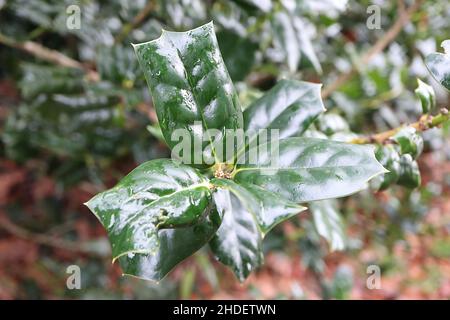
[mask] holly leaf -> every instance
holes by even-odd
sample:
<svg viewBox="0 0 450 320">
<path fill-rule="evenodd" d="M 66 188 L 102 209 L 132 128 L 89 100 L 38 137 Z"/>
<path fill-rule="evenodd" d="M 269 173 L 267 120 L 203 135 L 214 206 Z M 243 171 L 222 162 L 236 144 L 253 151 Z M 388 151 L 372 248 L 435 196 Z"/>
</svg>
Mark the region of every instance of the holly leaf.
<svg viewBox="0 0 450 320">
<path fill-rule="evenodd" d="M 292 74 L 297 70 L 301 57 L 301 52 L 292 19 L 290 15 L 283 11 L 279 11 L 274 15 L 273 20 L 274 41 L 275 47 L 279 49 L 283 52 L 289 70 Z"/>
<path fill-rule="evenodd" d="M 446 40 L 442 42 L 441 47 L 444 48 L 445 53 L 443 54 L 438 52 L 427 55 L 425 59 L 425 63 L 428 69 L 432 75 L 435 79 L 437 81 L 448 90 L 450 90 L 450 40 Z"/>
<path fill-rule="evenodd" d="M 309 208 L 311 211 L 313 216 L 314 222 L 317 232 L 327 240 L 330 246 L 330 251 L 342 250 L 346 247 L 347 238 L 345 232 L 345 227 L 344 223 L 339 214 L 337 207 L 336 201 L 332 200 L 323 200 L 321 201 L 312 202 L 309 204 Z"/>
<path fill-rule="evenodd" d="M 410 154 L 404 154 L 400 156 L 400 162 L 399 178 L 397 184 L 409 188 L 418 188 L 421 184 L 421 177 L 419 168 L 417 163 Z"/>
<path fill-rule="evenodd" d="M 185 32 L 170 32 L 164 30 L 158 39 L 133 46 L 146 78 L 164 137 L 169 147 L 173 149 L 179 142 L 179 133 L 188 135 L 190 152 L 179 153 L 185 164 L 194 164 L 200 166 L 208 166 L 216 162 L 225 162 L 226 159 L 216 154 L 215 149 L 216 144 L 226 146 L 226 129 L 237 129 L 243 126 L 241 109 L 235 89 L 228 73 L 220 52 L 212 23 L 209 23 L 195 29 Z M 206 129 L 217 129 L 218 133 L 214 137 L 208 136 L 203 142 Z M 196 149 L 196 145 L 202 146 L 203 158 L 197 159 L 199 154 Z"/>
<path fill-rule="evenodd" d="M 264 189 L 256 185 L 243 182 L 245 183 L 239 184 L 243 187 L 251 194 L 252 198 L 246 198 L 257 202 L 258 206 L 256 217 L 263 237 L 274 227 L 278 224 L 292 217 L 305 210 L 307 208 L 299 205 L 284 198 L 273 192 Z"/>
<path fill-rule="evenodd" d="M 275 225 L 306 209 L 281 197 L 276 194 L 254 185 L 246 184 L 238 184 L 231 180 L 223 179 L 212 179 L 211 182 L 217 189 L 213 195 L 215 204 L 222 217 L 222 224 L 209 244 L 218 260 L 230 267 L 241 282 L 245 280 L 249 274 L 263 263 L 262 244 L 262 239 Z"/>
<path fill-rule="evenodd" d="M 400 167 L 400 156 L 392 145 L 388 145 L 384 146 L 381 146 L 377 149 L 376 154 L 377 159 L 389 172 L 380 175 L 376 178 L 379 184 L 378 187 L 379 190 L 385 190 L 391 185 L 397 182 L 399 177 Z"/>
<path fill-rule="evenodd" d="M 158 232 L 158 236 L 159 242 L 158 249 L 154 254 L 140 253 L 131 253 L 119 257 L 118 259 L 124 274 L 154 281 L 160 281 L 179 263 L 196 252 L 207 243 L 210 241 L 220 225 L 220 217 L 217 211 L 212 207 L 205 214 L 195 225 L 188 227 L 172 229 L 163 229 Z"/>
<path fill-rule="evenodd" d="M 224 188 L 229 190 L 235 194 L 244 205 L 254 216 L 258 224 L 261 233 L 263 237 L 274 227 L 278 224 L 307 209 L 306 208 L 279 196 L 280 195 L 264 189 L 256 185 L 244 182 L 238 184 L 231 180 L 223 179 L 212 179 L 210 183 L 220 188 Z"/>
<path fill-rule="evenodd" d="M 249 39 L 229 30 L 223 30 L 217 33 L 217 36 L 221 51 L 224 60 L 228 71 L 233 81 L 242 81 L 247 76 L 255 62 L 256 54 L 258 48 L 257 44 Z"/>
<path fill-rule="evenodd" d="M 274 33 L 274 44 L 275 48 L 282 52 L 290 72 L 293 73 L 297 70 L 303 53 L 319 74 L 322 73 L 322 69 L 311 42 L 311 34 L 306 23 L 299 17 L 284 11 L 277 11 L 273 17 L 272 22 L 272 26 Z"/>
<path fill-rule="evenodd" d="M 262 237 L 252 208 L 247 207 L 248 202 L 242 200 L 246 192 L 230 180 L 218 179 L 211 180 L 218 188 L 214 194 L 214 198 L 215 204 L 219 212 L 222 212 L 223 216 L 221 225 L 210 242 L 210 247 L 218 260 L 232 269 L 238 279 L 242 282 L 246 279 L 251 272 L 262 264 L 263 259 L 262 246 Z M 241 191 L 245 192 L 242 195 Z"/>
<path fill-rule="evenodd" d="M 204 177 L 194 168 L 165 159 L 159 159 L 143 163 L 126 176 L 113 188 L 97 195 L 85 204 L 95 214 L 107 231 L 112 247 L 113 261 L 123 256 L 131 259 L 130 263 L 124 263 L 125 271 L 137 276 L 144 274 L 136 268 L 145 261 L 148 269 L 144 275 L 154 275 L 149 278 L 156 280 L 162 277 L 177 263 L 186 256 L 172 257 L 168 261 L 158 262 L 166 256 L 171 254 L 169 249 L 183 244 L 174 244 L 171 239 L 187 238 L 186 234 L 193 234 L 196 229 L 185 229 L 179 233 L 168 232 L 163 230 L 169 228 L 183 228 L 200 225 L 205 230 L 213 229 L 212 223 L 205 221 L 205 216 L 212 210 L 210 189 L 208 180 Z M 203 244 L 209 240 L 207 236 L 208 232 L 204 231 L 197 237 L 193 237 L 191 242 L 185 241 L 186 247 L 199 248 L 200 239 L 204 239 Z M 135 257 L 142 254 L 146 257 Z M 133 274 L 134 270 L 138 273 Z"/>
<path fill-rule="evenodd" d="M 247 133 L 251 136 L 256 135 L 260 129 L 279 129 L 279 138 L 284 138 L 301 135 L 318 116 L 325 111 L 320 92 L 322 85 L 313 83 L 291 80 L 281 80 L 270 90 L 263 96 L 251 104 L 244 112 L 244 127 Z"/>
<path fill-rule="evenodd" d="M 400 146 L 401 154 L 409 154 L 415 159 L 422 153 L 424 144 L 423 139 L 417 132 L 415 128 L 411 127 L 406 127 L 402 129 L 391 138 Z"/>
<path fill-rule="evenodd" d="M 274 152 L 275 148 L 270 143 L 262 144 L 248 150 L 243 156 L 238 159 L 234 177 L 237 182 L 252 183 L 294 202 L 299 203 L 346 196 L 356 192 L 366 187 L 368 180 L 379 174 L 386 172 L 385 168 L 375 159 L 373 146 L 363 145 L 355 145 L 339 142 L 319 139 L 294 137 L 280 140 L 278 146 L 278 153 Z M 259 156 L 255 160 L 254 154 Z"/>
<path fill-rule="evenodd" d="M 418 85 L 418 86 L 415 90 L 415 92 L 419 99 L 420 99 L 423 113 L 427 113 L 435 109 L 436 103 L 435 93 L 433 88 L 419 79 L 417 79 Z"/>
<path fill-rule="evenodd" d="M 318 74 L 322 74 L 323 71 L 316 53 L 314 48 L 312 44 L 312 35 L 309 29 L 310 29 L 311 25 L 307 23 L 298 16 L 293 16 L 292 19 L 301 51 L 313 67 Z"/>
</svg>

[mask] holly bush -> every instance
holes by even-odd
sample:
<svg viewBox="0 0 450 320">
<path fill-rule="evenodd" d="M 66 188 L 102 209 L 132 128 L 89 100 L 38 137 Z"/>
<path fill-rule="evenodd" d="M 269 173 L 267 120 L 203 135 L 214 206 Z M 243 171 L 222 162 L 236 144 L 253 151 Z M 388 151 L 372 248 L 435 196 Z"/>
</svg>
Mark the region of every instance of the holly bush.
<svg viewBox="0 0 450 320">
<path fill-rule="evenodd" d="M 379 28 L 369 28 L 367 8 L 373 4 L 369 1 L 266 1 L 238 0 L 98 1 L 0 0 L 0 80 L 1 162 L 28 172 L 22 188 L 29 191 L 37 180 L 54 180 L 54 193 L 43 200 L 27 191 L 7 199 L 3 209 L 8 220 L 38 234 L 51 235 L 65 223 L 86 219 L 84 201 L 101 223 L 92 218 L 90 236 L 107 233 L 112 250 L 101 250 L 101 256 L 117 260 L 124 274 L 159 281 L 178 264 L 195 253 L 211 284 L 216 263 L 209 264 L 210 255 L 232 269 L 241 282 L 263 264 L 264 255 L 271 251 L 300 252 L 303 264 L 317 277 L 323 297 L 345 297 L 349 274 L 340 271 L 331 281 L 325 277 L 325 258 L 330 251 L 361 249 L 362 241 L 379 243 L 388 250 L 427 223 L 424 218 L 431 198 L 437 198 L 446 191 L 430 181 L 422 154 L 438 152 L 440 157 L 448 160 L 448 94 L 450 76 L 448 38 L 450 8 L 446 1 L 386 1 L 378 3 L 381 15 Z M 98 248 L 81 233 L 67 232 L 60 236 L 75 245 L 82 254 L 98 254 Z M 108 267 L 90 258 L 88 267 L 94 278 L 108 274 Z M 179 286 L 186 288 L 195 276 L 189 268 Z M 80 8 L 79 27 L 72 28 L 77 15 L 68 8 Z M 355 224 L 355 215 L 371 221 L 367 226 Z M 40 246 L 53 247 L 56 241 L 38 242 Z M 165 283 L 171 290 L 170 276 L 159 288 L 162 295 Z M 2 194 L 15 194 L 14 186 Z M 28 288 L 28 279 L 24 276 L 22 286 Z"/>
<path fill-rule="evenodd" d="M 415 160 L 423 150 L 423 140 L 414 127 L 406 126 L 390 137 L 397 145 L 379 146 L 376 159 L 373 146 L 339 142 L 331 139 L 302 136 L 309 127 L 325 110 L 321 97 L 320 84 L 290 80 L 282 80 L 243 111 L 219 49 L 213 25 L 210 23 L 185 32 L 164 31 L 158 39 L 133 46 L 150 89 L 162 134 L 169 147 L 175 149 L 179 142 L 173 135 L 176 130 L 183 129 L 189 141 L 180 158 L 151 160 L 140 165 L 119 182 L 115 187 L 94 197 L 87 204 L 107 230 L 112 247 L 113 260 L 119 260 L 125 274 L 160 281 L 173 267 L 208 243 L 216 259 L 230 267 L 240 281 L 244 281 L 251 272 L 263 263 L 262 242 L 265 235 L 277 224 L 306 209 L 300 204 L 350 195 L 366 187 L 369 180 L 376 177 L 380 179 L 380 190 L 394 183 L 411 188 L 420 186 L 420 173 Z M 450 74 L 439 72 L 450 68 L 447 55 L 431 54 L 427 60 L 430 70 L 443 85 L 447 85 Z M 435 106 L 434 91 L 426 83 L 420 82 L 416 91 L 425 114 Z M 241 129 L 246 133 L 247 140 L 239 144 L 227 133 Z M 268 140 L 259 134 L 264 129 L 276 130 L 279 140 Z M 224 155 L 222 148 L 225 144 L 233 146 L 231 153 Z M 279 152 L 272 159 L 271 151 L 275 143 Z M 322 130 L 329 133 L 335 131 L 324 124 Z M 214 138 L 207 132 L 211 129 L 218 130 Z M 196 156 L 200 158 L 197 162 L 192 161 Z M 255 154 L 255 162 L 249 160 Z M 377 157 L 386 167 L 379 163 Z"/>
</svg>

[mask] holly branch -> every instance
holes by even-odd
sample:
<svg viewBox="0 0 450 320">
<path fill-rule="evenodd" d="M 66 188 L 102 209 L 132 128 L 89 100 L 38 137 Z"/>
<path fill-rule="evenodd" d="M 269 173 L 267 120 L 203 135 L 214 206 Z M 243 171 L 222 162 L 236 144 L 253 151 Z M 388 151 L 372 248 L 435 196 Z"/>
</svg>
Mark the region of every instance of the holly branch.
<svg viewBox="0 0 450 320">
<path fill-rule="evenodd" d="M 374 143 L 379 144 L 384 144 L 389 142 L 391 138 L 403 128 L 407 126 L 415 128 L 418 132 L 422 132 L 432 128 L 437 127 L 441 125 L 450 119 L 450 115 L 447 108 L 442 108 L 438 114 L 434 116 L 428 114 L 424 115 L 417 121 L 411 124 L 407 125 L 403 125 L 399 127 L 375 134 L 363 137 L 359 137 L 351 140 L 350 143 L 357 144 L 370 144 Z"/>
</svg>

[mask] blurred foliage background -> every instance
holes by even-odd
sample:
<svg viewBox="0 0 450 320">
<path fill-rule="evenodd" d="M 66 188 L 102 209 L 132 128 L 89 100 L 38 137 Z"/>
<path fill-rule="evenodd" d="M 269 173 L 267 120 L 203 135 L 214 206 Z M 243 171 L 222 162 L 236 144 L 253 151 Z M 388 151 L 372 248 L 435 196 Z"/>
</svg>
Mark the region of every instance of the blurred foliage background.
<svg viewBox="0 0 450 320">
<path fill-rule="evenodd" d="M 265 240 L 266 264 L 242 285 L 223 267 L 202 250 L 177 267 L 175 271 L 159 284 L 123 277 L 118 266 L 111 264 L 109 244 L 102 226 L 83 204 L 94 194 L 114 185 L 116 181 L 142 161 L 170 155 L 160 136 L 150 96 L 130 44 L 158 38 L 162 29 L 183 31 L 213 20 L 222 54 L 244 108 L 283 77 L 323 83 L 324 102 L 329 112 L 315 125 L 318 130 L 339 140 L 357 133 L 375 133 L 416 121 L 421 115 L 420 102 L 414 94 L 418 77 L 434 87 L 439 107 L 449 107 L 450 95 L 431 78 L 423 62 L 424 55 L 439 50 L 440 43 L 450 37 L 450 3 L 445 0 L 431 1 L 233 0 L 167 0 L 163 1 L 99 0 L 0 0 L 0 299 L 78 298 L 90 299 L 233 298 L 332 299 L 361 298 L 450 298 L 450 125 L 424 132 L 425 150 L 419 161 L 422 177 L 422 187 L 412 190 L 394 186 L 380 193 L 371 188 L 356 195 L 326 204 L 326 208 L 315 208 L 279 226 Z M 82 274 L 82 290 L 68 290 L 66 267 L 79 264 Z M 366 286 L 368 265 L 380 266 L 382 289 L 370 291 Z M 380 29 L 369 29 L 367 9 L 372 3 L 380 7 Z M 70 29 L 66 21 L 74 18 L 74 11 L 67 10 L 72 4 L 80 8 L 80 28 Z"/>
</svg>

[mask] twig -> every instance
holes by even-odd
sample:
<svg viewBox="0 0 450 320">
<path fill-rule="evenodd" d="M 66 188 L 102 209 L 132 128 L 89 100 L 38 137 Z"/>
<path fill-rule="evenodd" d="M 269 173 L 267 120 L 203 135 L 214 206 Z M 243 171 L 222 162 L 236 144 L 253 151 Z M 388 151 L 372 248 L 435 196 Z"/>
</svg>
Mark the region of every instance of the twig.
<svg viewBox="0 0 450 320">
<path fill-rule="evenodd" d="M 415 3 L 405 10 L 403 2 L 399 0 L 399 16 L 397 20 L 385 34 L 365 53 L 358 60 L 360 65 L 367 65 L 371 60 L 374 57 L 386 48 L 398 35 L 403 28 L 409 21 L 414 12 L 416 12 L 420 6 L 422 0 L 416 0 Z M 348 71 L 339 75 L 333 82 L 325 87 L 322 91 L 322 98 L 324 99 L 328 97 L 335 91 L 352 78 L 358 71 L 356 66 L 352 66 L 352 68 Z"/>
<path fill-rule="evenodd" d="M 115 39 L 115 43 L 120 43 L 127 35 L 144 21 L 144 20 L 150 13 L 154 8 L 154 1 L 149 1 L 145 7 L 135 16 L 131 23 L 125 24 L 123 28 L 116 38 Z"/>
<path fill-rule="evenodd" d="M 98 81 L 100 77 L 96 71 L 90 69 L 84 65 L 80 62 L 69 57 L 55 50 L 50 49 L 45 47 L 38 43 L 30 41 L 19 42 L 0 33 L 0 43 L 14 48 L 22 50 L 40 59 L 48 61 L 61 66 L 71 68 L 83 70 L 87 74 L 87 78 L 92 81 Z"/>
<path fill-rule="evenodd" d="M 57 238 L 47 235 L 43 234 L 39 234 L 33 233 L 13 223 L 8 219 L 4 217 L 0 217 L 0 229 L 2 229 L 14 236 L 40 244 L 64 250 L 69 251 L 85 254 L 92 256 L 96 256 L 104 259 L 106 255 L 94 250 L 89 249 L 84 246 L 83 247 L 83 243 L 78 243 L 65 240 Z"/>
<path fill-rule="evenodd" d="M 446 108 L 442 108 L 440 113 L 435 116 L 427 115 L 423 115 L 418 121 L 413 123 L 408 126 L 415 128 L 418 132 L 422 132 L 434 127 L 436 127 L 449 120 L 450 120 L 450 113 Z M 404 126 L 399 127 L 383 132 L 365 137 L 356 138 L 350 141 L 350 143 L 359 144 L 368 144 L 373 143 L 382 144 L 386 142 L 393 136 L 403 128 L 406 126 Z"/>
</svg>

